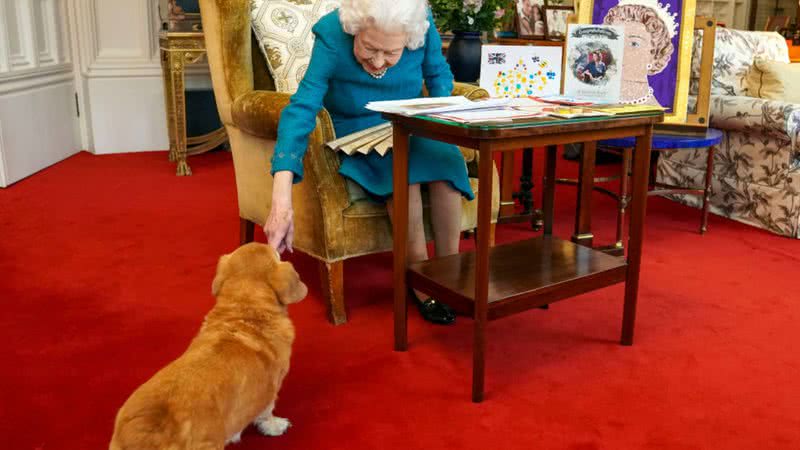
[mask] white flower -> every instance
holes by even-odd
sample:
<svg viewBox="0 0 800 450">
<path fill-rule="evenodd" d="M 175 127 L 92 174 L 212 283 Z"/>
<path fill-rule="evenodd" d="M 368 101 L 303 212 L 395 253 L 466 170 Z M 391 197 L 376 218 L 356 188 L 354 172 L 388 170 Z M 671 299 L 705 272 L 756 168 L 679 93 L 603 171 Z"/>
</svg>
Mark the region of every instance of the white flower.
<svg viewBox="0 0 800 450">
<path fill-rule="evenodd" d="M 480 11 L 483 5 L 483 0 L 463 0 L 463 11 L 468 12 L 466 11 L 470 11 L 476 13 Z"/>
<path fill-rule="evenodd" d="M 468 17 L 468 19 L 467 20 L 469 25 L 473 25 L 475 21 L 474 20 L 472 17 Z"/>
</svg>

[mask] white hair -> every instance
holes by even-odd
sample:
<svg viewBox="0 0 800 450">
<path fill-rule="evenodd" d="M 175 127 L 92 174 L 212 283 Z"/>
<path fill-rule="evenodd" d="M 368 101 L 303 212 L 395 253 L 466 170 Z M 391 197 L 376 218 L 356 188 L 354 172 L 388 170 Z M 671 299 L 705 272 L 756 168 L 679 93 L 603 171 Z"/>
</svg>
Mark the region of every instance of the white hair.
<svg viewBox="0 0 800 450">
<path fill-rule="evenodd" d="M 427 0 L 342 0 L 340 8 L 340 18 L 344 31 L 349 34 L 355 35 L 364 28 L 372 25 L 386 32 L 403 32 L 407 34 L 406 47 L 412 51 L 423 46 L 425 42 L 425 37 L 429 27 L 427 12 Z"/>
</svg>

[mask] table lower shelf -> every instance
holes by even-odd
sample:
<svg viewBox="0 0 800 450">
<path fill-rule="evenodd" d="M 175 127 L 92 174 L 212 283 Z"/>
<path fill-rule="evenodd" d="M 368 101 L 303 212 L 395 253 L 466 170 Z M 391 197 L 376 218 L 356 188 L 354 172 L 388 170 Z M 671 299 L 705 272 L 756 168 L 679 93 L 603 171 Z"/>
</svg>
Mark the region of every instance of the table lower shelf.
<svg viewBox="0 0 800 450">
<path fill-rule="evenodd" d="M 625 258 L 609 255 L 593 249 L 551 236 L 544 236 L 490 248 L 489 257 L 488 318 L 495 319 L 625 281 L 627 266 Z M 474 312 L 474 297 L 476 252 L 465 252 L 458 254 L 411 264 L 407 271 L 408 281 L 411 286 L 447 303 L 460 313 L 472 316 Z"/>
</svg>

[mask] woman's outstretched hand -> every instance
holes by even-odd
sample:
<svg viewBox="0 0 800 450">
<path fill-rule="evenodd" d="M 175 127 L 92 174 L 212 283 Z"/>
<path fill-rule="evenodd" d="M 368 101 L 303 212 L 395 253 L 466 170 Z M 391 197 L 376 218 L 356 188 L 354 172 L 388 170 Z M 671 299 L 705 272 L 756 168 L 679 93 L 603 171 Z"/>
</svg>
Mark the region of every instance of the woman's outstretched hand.
<svg viewBox="0 0 800 450">
<path fill-rule="evenodd" d="M 286 250 L 293 252 L 292 243 L 293 245 L 294 227 L 292 200 L 292 195 L 291 191 L 294 174 L 289 171 L 280 171 L 275 174 L 273 182 L 272 204 L 270 211 L 263 229 L 269 244 L 281 254 Z"/>
</svg>

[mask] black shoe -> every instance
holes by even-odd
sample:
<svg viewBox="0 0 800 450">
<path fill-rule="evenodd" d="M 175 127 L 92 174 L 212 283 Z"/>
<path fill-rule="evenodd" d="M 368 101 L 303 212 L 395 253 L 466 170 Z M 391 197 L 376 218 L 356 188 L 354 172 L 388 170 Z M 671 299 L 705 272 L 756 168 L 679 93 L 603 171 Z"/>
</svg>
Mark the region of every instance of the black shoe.
<svg viewBox="0 0 800 450">
<path fill-rule="evenodd" d="M 456 314 L 449 306 L 432 298 L 422 301 L 418 298 L 413 290 L 409 290 L 409 294 L 416 304 L 423 318 L 428 321 L 436 324 L 447 325 L 455 323 Z"/>
</svg>

